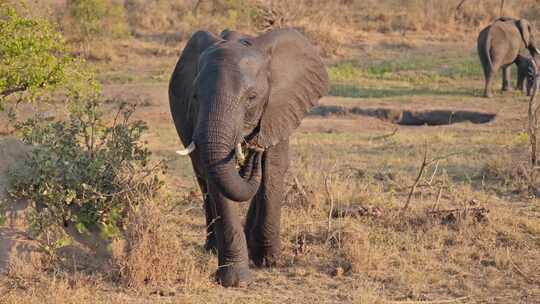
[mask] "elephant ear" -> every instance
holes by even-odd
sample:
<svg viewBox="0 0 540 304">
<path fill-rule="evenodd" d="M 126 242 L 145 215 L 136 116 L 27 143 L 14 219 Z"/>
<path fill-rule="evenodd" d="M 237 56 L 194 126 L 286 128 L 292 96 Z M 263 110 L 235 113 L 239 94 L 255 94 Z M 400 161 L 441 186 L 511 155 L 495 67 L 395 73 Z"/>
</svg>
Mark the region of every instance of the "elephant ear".
<svg viewBox="0 0 540 304">
<path fill-rule="evenodd" d="M 314 46 L 302 35 L 294 29 L 278 29 L 266 33 L 254 39 L 254 44 L 269 55 L 269 78 L 270 90 L 267 104 L 261 118 L 259 131 L 255 141 L 260 145 L 264 147 L 272 146 L 283 140 L 287 139 L 290 135 L 300 124 L 302 119 L 311 108 L 318 104 L 318 100 L 328 92 L 328 76 L 324 65 Z"/>
<path fill-rule="evenodd" d="M 524 19 L 521 19 L 517 21 L 516 24 L 521 34 L 522 40 L 524 41 L 525 45 L 525 47 L 529 47 L 530 45 L 531 30 L 531 26 L 529 22 L 528 21 Z"/>
<path fill-rule="evenodd" d="M 194 33 L 186 45 L 180 57 L 172 74 L 169 84 L 169 99 L 171 112 L 175 125 L 177 131 L 184 145 L 188 145 L 191 141 L 194 123 L 193 123 L 197 116 L 197 105 L 193 104 L 194 87 L 193 84 L 198 72 L 198 61 L 201 54 L 209 47 L 221 39 L 209 32 L 205 31 L 199 31 Z"/>
</svg>

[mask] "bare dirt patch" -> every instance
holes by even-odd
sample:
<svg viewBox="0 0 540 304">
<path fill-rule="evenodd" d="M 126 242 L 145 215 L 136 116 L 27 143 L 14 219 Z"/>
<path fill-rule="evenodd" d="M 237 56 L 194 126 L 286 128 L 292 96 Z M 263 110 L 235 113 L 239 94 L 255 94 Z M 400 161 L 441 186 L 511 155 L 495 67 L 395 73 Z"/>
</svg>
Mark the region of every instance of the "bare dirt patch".
<svg viewBox="0 0 540 304">
<path fill-rule="evenodd" d="M 24 211 L 26 204 L 19 202 L 13 203 L 6 206 L 7 195 L 6 191 L 8 187 L 8 171 L 18 163 L 23 160 L 25 155 L 33 148 L 14 138 L 2 138 L 0 141 L 0 172 L 0 219 L 4 221 L 8 227 L 0 227 L 0 273 L 7 271 L 11 264 L 15 259 L 29 261 L 33 256 L 38 254 L 38 246 L 36 242 L 29 239 L 22 227 L 21 218 L 24 217 Z"/>
</svg>

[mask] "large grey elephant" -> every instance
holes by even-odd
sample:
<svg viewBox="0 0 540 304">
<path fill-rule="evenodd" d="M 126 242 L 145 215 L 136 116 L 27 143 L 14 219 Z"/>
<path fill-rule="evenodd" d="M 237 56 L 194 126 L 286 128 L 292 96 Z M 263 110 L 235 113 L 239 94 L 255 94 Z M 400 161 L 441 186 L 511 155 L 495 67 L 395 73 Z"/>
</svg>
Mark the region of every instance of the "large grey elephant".
<svg viewBox="0 0 540 304">
<path fill-rule="evenodd" d="M 248 258 L 258 266 L 273 266 L 280 255 L 280 207 L 284 191 L 284 176 L 289 164 L 289 136 L 299 125 L 304 115 L 328 91 L 328 79 L 326 69 L 314 46 L 295 29 L 280 29 L 271 31 L 257 37 L 251 37 L 231 31 L 224 31 L 219 37 L 205 31 L 196 32 L 190 39 L 182 53 L 170 80 L 169 89 L 170 108 L 177 132 L 185 148 L 178 154 L 189 155 L 203 195 L 208 231 L 206 248 L 218 250 L 218 268 L 215 278 L 224 286 L 244 286 L 250 281 Z M 251 201 L 244 228 L 238 213 L 238 202 Z"/>
<path fill-rule="evenodd" d="M 539 53 L 535 39 L 535 30 L 527 20 L 523 19 L 516 19 L 503 17 L 496 20 L 480 32 L 477 42 L 477 46 L 478 52 L 485 76 L 485 84 L 484 97 L 492 97 L 491 85 L 498 70 L 502 67 L 503 73 L 503 77 L 502 90 L 507 91 L 511 89 L 510 78 L 510 67 L 516 60 L 520 53 L 528 51 L 533 58 Z"/>
</svg>

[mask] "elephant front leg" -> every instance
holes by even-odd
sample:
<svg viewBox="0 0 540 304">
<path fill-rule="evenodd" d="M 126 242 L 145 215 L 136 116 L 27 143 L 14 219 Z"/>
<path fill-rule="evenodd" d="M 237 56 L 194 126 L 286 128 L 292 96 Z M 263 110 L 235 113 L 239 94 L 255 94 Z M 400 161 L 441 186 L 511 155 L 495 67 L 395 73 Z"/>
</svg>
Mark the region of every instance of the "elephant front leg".
<svg viewBox="0 0 540 304">
<path fill-rule="evenodd" d="M 265 153 L 263 159 L 263 173 L 261 185 L 259 191 L 252 201 L 247 215 L 245 231 L 246 233 L 250 257 L 256 266 L 265 266 L 270 267 L 275 265 L 281 254 L 280 233 L 280 227 L 281 205 L 284 193 L 284 176 L 287 170 L 289 162 L 288 157 L 288 140 L 268 149 Z"/>
<path fill-rule="evenodd" d="M 209 182 L 208 189 L 212 200 L 211 207 L 215 209 L 211 212 L 217 216 L 214 220 L 214 231 L 216 238 L 218 258 L 218 268 L 216 274 L 216 280 L 225 287 L 241 287 L 245 286 L 250 282 L 251 278 L 248 265 L 248 254 L 244 232 L 238 213 L 238 202 L 234 202 L 224 197 L 219 191 L 216 186 Z"/>
<path fill-rule="evenodd" d="M 199 185 L 203 197 L 203 201 L 206 221 L 206 239 L 204 247 L 206 251 L 217 252 L 216 236 L 214 231 L 215 221 L 216 216 L 213 209 L 211 199 L 208 193 L 208 189 L 206 180 L 202 178 L 197 175 L 197 181 Z"/>
</svg>

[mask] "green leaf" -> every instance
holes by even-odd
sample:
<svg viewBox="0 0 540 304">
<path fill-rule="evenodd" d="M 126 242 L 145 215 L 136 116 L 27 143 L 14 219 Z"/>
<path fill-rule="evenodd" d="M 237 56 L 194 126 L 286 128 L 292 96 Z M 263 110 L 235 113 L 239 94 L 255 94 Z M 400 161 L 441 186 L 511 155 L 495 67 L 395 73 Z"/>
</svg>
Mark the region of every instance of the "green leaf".
<svg viewBox="0 0 540 304">
<path fill-rule="evenodd" d="M 75 224 L 75 227 L 78 232 L 78 233 L 83 234 L 84 234 L 88 233 L 88 229 L 84 223 L 80 222 L 79 222 Z"/>
</svg>

